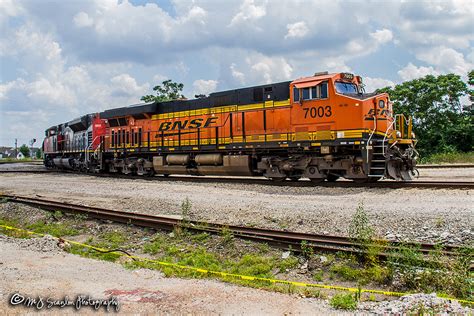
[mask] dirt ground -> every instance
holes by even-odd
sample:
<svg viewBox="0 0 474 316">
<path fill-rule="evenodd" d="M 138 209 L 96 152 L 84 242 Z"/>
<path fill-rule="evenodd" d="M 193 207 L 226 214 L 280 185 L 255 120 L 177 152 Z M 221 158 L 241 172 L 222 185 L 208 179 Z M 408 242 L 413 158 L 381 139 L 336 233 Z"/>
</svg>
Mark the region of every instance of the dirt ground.
<svg viewBox="0 0 474 316">
<path fill-rule="evenodd" d="M 325 300 L 300 297 L 237 286 L 211 280 L 165 278 L 160 272 L 142 269 L 138 270 L 127 270 L 118 264 L 88 259 L 62 252 L 38 252 L 18 245 L 4 238 L 0 240 L 1 257 L 0 264 L 0 314 L 8 315 L 30 313 L 35 311 L 33 307 L 11 306 L 8 302 L 12 293 L 19 293 L 24 296 L 35 298 L 41 296 L 44 300 L 48 297 L 58 300 L 67 295 L 73 301 L 77 295 L 89 295 L 94 299 L 107 299 L 114 295 L 120 305 L 120 313 L 135 314 L 154 314 L 158 313 L 185 314 L 253 315 L 318 315 L 341 314 L 341 312 L 330 308 Z M 49 310 L 44 306 L 42 311 L 59 315 L 76 313 L 75 309 L 70 306 L 62 309 L 55 307 Z M 92 314 L 92 307 L 82 307 L 81 313 Z M 106 310 L 101 308 L 102 313 Z"/>
</svg>

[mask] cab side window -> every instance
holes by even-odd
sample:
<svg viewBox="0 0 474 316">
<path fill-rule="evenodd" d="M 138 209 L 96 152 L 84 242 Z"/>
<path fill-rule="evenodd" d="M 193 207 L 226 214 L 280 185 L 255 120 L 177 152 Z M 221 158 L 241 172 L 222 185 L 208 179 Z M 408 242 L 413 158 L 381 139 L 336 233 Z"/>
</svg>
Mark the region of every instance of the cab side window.
<svg viewBox="0 0 474 316">
<path fill-rule="evenodd" d="M 295 87 L 294 88 L 293 94 L 294 98 L 294 102 L 298 102 L 300 99 L 299 93 L 299 89 Z"/>
<path fill-rule="evenodd" d="M 327 99 L 328 97 L 328 82 L 322 82 L 322 83 L 316 86 L 300 89 L 294 87 L 293 92 L 294 102 L 296 102 L 300 101 L 300 95 L 301 93 L 301 98 L 302 100 L 323 99 Z"/>
<path fill-rule="evenodd" d="M 324 82 L 320 84 L 320 98 L 324 99 L 327 98 L 328 98 L 328 83 L 326 82 Z"/>
<path fill-rule="evenodd" d="M 308 88 L 304 88 L 303 91 L 303 100 L 307 100 L 310 99 L 310 89 Z"/>
</svg>

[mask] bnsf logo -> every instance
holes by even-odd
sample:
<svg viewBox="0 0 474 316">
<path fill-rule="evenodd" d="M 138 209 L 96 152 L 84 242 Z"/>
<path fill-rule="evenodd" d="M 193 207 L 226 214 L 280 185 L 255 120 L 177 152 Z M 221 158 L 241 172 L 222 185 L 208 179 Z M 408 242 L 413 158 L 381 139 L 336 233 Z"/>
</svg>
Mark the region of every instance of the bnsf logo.
<svg viewBox="0 0 474 316">
<path fill-rule="evenodd" d="M 186 120 L 171 122 L 162 122 L 159 128 L 159 131 L 175 130 L 199 128 L 201 127 L 206 128 L 210 126 L 212 124 L 216 123 L 217 119 L 217 117 L 210 117 L 206 119 L 205 123 L 204 124 L 204 119 L 200 118 L 190 120 Z"/>
</svg>

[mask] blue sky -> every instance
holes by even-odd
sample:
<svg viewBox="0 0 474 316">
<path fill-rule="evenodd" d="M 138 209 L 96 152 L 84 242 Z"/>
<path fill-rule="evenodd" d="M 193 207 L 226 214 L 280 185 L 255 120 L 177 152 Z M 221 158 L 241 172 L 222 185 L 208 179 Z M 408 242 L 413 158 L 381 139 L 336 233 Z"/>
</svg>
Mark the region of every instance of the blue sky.
<svg viewBox="0 0 474 316">
<path fill-rule="evenodd" d="M 178 0 L 122 0 L 0 0 L 0 126 L 0 145 L 13 146 L 15 137 L 23 144 L 36 137 L 40 145 L 44 129 L 84 114 L 139 102 L 140 96 L 150 93 L 153 86 L 168 78 L 185 84 L 185 96 L 251 85 L 294 79 L 327 70 L 333 72 L 349 71 L 362 75 L 369 90 L 432 74 L 455 73 L 465 76 L 474 66 L 474 2 L 461 0 L 443 1 L 357 1 L 237 0 L 220 1 Z"/>
</svg>

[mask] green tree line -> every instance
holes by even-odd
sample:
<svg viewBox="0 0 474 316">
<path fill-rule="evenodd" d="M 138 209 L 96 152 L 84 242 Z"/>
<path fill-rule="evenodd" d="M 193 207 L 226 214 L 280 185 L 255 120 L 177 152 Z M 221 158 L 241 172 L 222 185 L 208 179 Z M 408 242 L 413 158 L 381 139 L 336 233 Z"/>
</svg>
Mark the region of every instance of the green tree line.
<svg viewBox="0 0 474 316">
<path fill-rule="evenodd" d="M 422 157 L 434 154 L 460 152 L 469 152 L 473 150 L 474 133 L 473 124 L 473 106 L 474 96 L 473 92 L 474 78 L 474 69 L 468 73 L 468 83 L 464 82 L 459 75 L 450 74 L 435 76 L 429 75 L 422 78 L 404 82 L 393 87 L 388 87 L 378 90 L 378 92 L 387 92 L 393 104 L 394 113 L 400 113 L 413 118 L 413 128 L 418 142 L 416 147 Z M 468 96 L 464 102 L 469 104 L 462 104 L 461 99 Z"/>
</svg>

